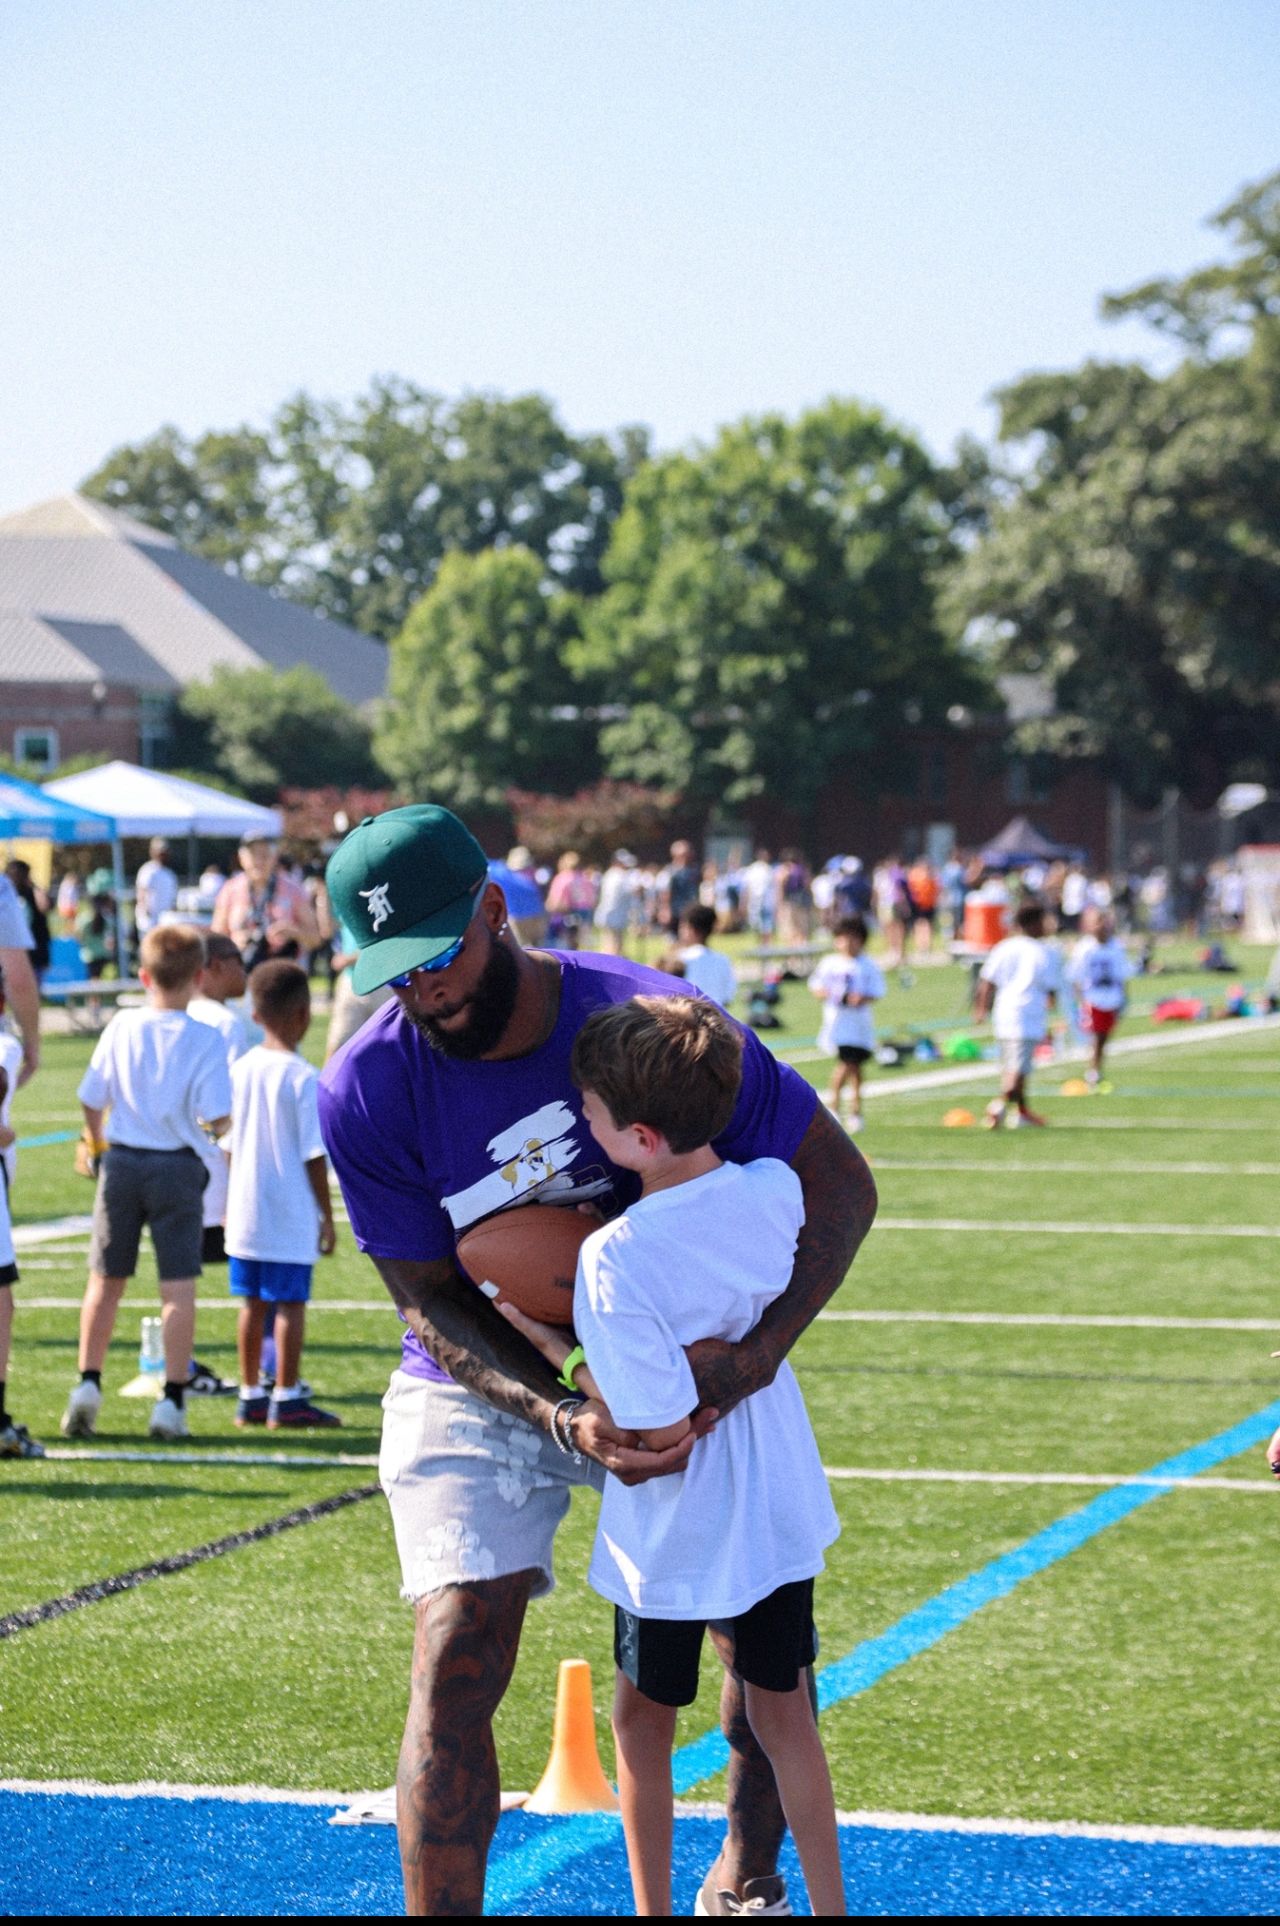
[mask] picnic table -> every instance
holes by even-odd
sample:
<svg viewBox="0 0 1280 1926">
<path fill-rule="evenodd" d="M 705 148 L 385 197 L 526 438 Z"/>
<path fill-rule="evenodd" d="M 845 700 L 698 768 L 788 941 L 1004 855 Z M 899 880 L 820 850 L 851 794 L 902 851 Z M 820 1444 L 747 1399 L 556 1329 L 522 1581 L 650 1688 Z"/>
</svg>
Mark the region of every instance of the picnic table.
<svg viewBox="0 0 1280 1926">
<path fill-rule="evenodd" d="M 46 982 L 41 989 L 42 1004 L 65 1010 L 69 1027 L 73 1032 L 93 1034 L 105 1027 L 101 1006 L 112 1006 L 108 1015 L 124 1001 L 140 997 L 144 994 L 144 987 L 140 980 L 131 978 L 93 980 L 88 978 L 66 982 Z"/>
</svg>

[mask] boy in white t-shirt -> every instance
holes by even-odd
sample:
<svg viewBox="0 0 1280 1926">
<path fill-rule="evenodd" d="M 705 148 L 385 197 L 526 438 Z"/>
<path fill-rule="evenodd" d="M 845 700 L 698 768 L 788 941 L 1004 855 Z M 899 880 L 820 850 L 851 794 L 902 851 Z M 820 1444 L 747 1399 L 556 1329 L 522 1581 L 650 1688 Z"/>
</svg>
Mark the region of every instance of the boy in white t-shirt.
<svg viewBox="0 0 1280 1926">
<path fill-rule="evenodd" d="M 101 1404 L 101 1377 L 119 1305 L 136 1266 L 142 1229 L 149 1226 L 159 1274 L 166 1380 L 149 1422 L 150 1436 L 175 1441 L 189 1436 L 184 1407 L 194 1340 L 196 1279 L 201 1273 L 202 1202 L 207 1180 L 208 1137 L 220 1133 L 230 1119 L 230 1083 L 221 1039 L 187 1014 L 204 954 L 199 931 L 180 925 L 163 925 L 148 932 L 141 945 L 141 978 L 147 994 L 146 1008 L 118 1011 L 99 1040 L 78 1090 L 89 1151 L 99 1162 L 86 1292 L 80 1321 L 80 1383 L 73 1389 L 60 1425 L 65 1436 L 92 1436 Z"/>
<path fill-rule="evenodd" d="M 188 1007 L 188 1015 L 216 1030 L 222 1038 L 230 1070 L 241 1056 L 263 1041 L 263 1030 L 240 1008 L 232 1008 L 232 1000 L 242 998 L 248 982 L 240 950 L 230 937 L 207 932 L 204 937 L 205 961 L 197 982 L 197 992 Z M 207 1265 L 226 1263 L 224 1230 L 228 1183 L 227 1153 L 220 1145 L 210 1144 L 208 1158 L 210 1178 L 204 1197 L 202 1261 Z"/>
<path fill-rule="evenodd" d="M 709 1624 L 722 1658 L 744 1682 L 747 1716 L 770 1763 L 802 1863 L 815 1915 L 845 1914 L 831 1780 L 810 1699 L 808 1672 L 816 1656 L 812 1583 L 839 1528 L 798 1384 L 785 1362 L 772 1383 L 732 1409 L 696 1446 L 683 1472 L 632 1487 L 606 1480 L 589 1583 L 615 1606 L 615 1731 L 619 1788 L 637 1913 L 671 1912 L 672 1787 L 670 1761 L 678 1709 L 696 1696 L 700 1645 Z M 566 1386 L 602 1399 L 615 1419 L 654 1451 L 687 1435 L 698 1398 L 685 1347 L 707 1337 L 739 1341 L 788 1285 L 804 1213 L 799 1181 L 789 1166 L 768 1157 L 743 1166 L 723 1163 L 710 1146 L 731 1116 L 741 1078 L 742 1041 L 737 1026 L 707 1000 L 642 996 L 594 1013 L 576 1038 L 571 1065 L 589 1127 L 611 1161 L 642 1178 L 640 1202 L 586 1239 L 573 1298 L 577 1339 L 499 1306 L 560 1370 Z M 751 1894 L 699 1910 L 762 1910 Z"/>
<path fill-rule="evenodd" d="M 0 1029 L 0 1458 L 37 1458 L 45 1456 L 44 1447 L 31 1438 L 26 1426 L 17 1424 L 6 1407 L 6 1384 L 13 1315 L 13 1290 L 19 1276 L 12 1237 L 9 1200 L 14 1171 L 16 1135 L 10 1117 L 13 1096 L 23 1062 L 23 1045 L 10 1031 Z"/>
<path fill-rule="evenodd" d="M 1000 1095 L 988 1105 L 985 1122 L 989 1128 L 999 1128 L 1009 1105 L 1014 1105 L 1010 1126 L 1043 1126 L 1047 1119 L 1031 1111 L 1027 1103 L 1027 1086 L 1037 1044 L 1047 1035 L 1049 1009 L 1055 1005 L 1062 984 L 1058 955 L 1043 942 L 1044 910 L 1038 902 L 1024 902 L 1015 914 L 1016 933 L 996 944 L 980 969 L 975 1015 L 980 1022 L 994 1007 L 993 1030 L 1001 1050 L 1002 1078 Z"/>
<path fill-rule="evenodd" d="M 312 1019 L 306 971 L 290 960 L 261 963 L 249 977 L 254 1014 L 265 1033 L 264 1042 L 239 1059 L 231 1073 L 230 1175 L 226 1222 L 230 1291 L 241 1300 L 237 1334 L 241 1382 L 236 1426 L 264 1424 L 269 1428 L 332 1428 L 342 1419 L 313 1405 L 298 1377 L 314 1262 L 335 1249 L 335 1232 L 317 1104 L 318 1074 L 297 1052 Z M 268 1314 L 273 1315 L 277 1364 L 275 1385 L 270 1397 L 260 1381 L 263 1341 Z"/>
<path fill-rule="evenodd" d="M 1104 909 L 1087 908 L 1080 919 L 1084 933 L 1072 952 L 1066 972 L 1079 997 L 1081 1026 L 1092 1042 L 1092 1060 L 1086 1072 L 1086 1080 L 1096 1086 L 1102 1078 L 1105 1047 L 1127 1002 L 1127 982 L 1137 971 L 1116 934 L 1112 915 Z"/>
<path fill-rule="evenodd" d="M 864 953 L 869 930 L 863 916 L 854 913 L 837 921 L 832 932 L 836 950 L 821 959 L 807 982 L 809 990 L 824 1003 L 817 1047 L 836 1057 L 828 1107 L 839 1117 L 844 1090 L 850 1091 L 850 1110 L 845 1122 L 850 1132 L 862 1129 L 862 1067 L 875 1051 L 874 1005 L 886 992 L 881 969 Z"/>
<path fill-rule="evenodd" d="M 737 993 L 737 975 L 728 956 L 709 945 L 716 928 L 717 918 L 714 908 L 697 902 L 681 912 L 678 926 L 679 956 L 684 980 L 725 1008 L 729 1007 Z"/>
</svg>

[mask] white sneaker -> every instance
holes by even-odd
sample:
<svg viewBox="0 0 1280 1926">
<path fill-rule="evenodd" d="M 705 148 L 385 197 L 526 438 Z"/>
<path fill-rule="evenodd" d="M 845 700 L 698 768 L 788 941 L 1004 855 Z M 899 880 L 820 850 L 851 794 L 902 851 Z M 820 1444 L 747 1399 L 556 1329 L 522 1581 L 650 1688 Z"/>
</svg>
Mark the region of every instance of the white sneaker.
<svg viewBox="0 0 1280 1926">
<path fill-rule="evenodd" d="M 706 1877 L 696 1897 L 694 1911 L 695 1916 L 738 1915 L 757 1916 L 792 1916 L 785 1881 L 778 1875 L 766 1876 L 745 1882 L 743 1897 L 716 1886 L 714 1871 Z"/>
<path fill-rule="evenodd" d="M 84 1380 L 75 1387 L 70 1395 L 66 1409 L 60 1422 L 60 1429 L 63 1435 L 69 1437 L 93 1437 L 102 1401 L 102 1393 L 100 1387 L 89 1380 Z"/>
<path fill-rule="evenodd" d="M 856 1134 L 864 1128 L 864 1119 L 861 1113 L 852 1113 L 846 1121 L 845 1128 L 851 1134 Z"/>
<path fill-rule="evenodd" d="M 189 1438 L 190 1434 L 184 1409 L 179 1408 L 170 1397 L 163 1397 L 155 1404 L 149 1423 L 149 1434 L 152 1438 L 168 1441 L 175 1441 Z"/>
</svg>

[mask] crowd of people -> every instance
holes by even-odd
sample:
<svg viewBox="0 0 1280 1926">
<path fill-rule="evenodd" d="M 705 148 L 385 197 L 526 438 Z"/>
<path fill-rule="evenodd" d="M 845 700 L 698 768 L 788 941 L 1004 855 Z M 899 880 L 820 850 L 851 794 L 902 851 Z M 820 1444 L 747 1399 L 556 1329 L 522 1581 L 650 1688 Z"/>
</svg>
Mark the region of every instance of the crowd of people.
<svg viewBox="0 0 1280 1926">
<path fill-rule="evenodd" d="M 544 873 L 522 847 L 494 866 L 451 812 L 427 804 L 388 812 L 347 835 L 322 876 L 292 873 L 273 841 L 247 838 L 232 876 L 205 872 L 198 928 L 161 843 L 136 876 L 137 965 L 144 998 L 107 1024 L 80 1084 L 84 1166 L 97 1181 L 77 1371 L 60 1427 L 71 1438 L 95 1434 L 116 1318 L 148 1227 L 159 1273 L 163 1370 L 147 1429 L 161 1443 L 187 1438 L 186 1398 L 213 1375 L 195 1360 L 197 1277 L 221 1263 L 238 1306 L 236 1426 L 333 1427 L 300 1373 L 313 1267 L 336 1247 L 329 1169 L 339 1180 L 355 1243 L 375 1264 L 407 1328 L 385 1401 L 380 1469 L 417 1636 L 397 1809 L 406 1892 L 411 1911 L 478 1912 L 499 1797 L 491 1721 L 511 1677 L 528 1600 L 551 1586 L 552 1544 L 575 1484 L 605 1493 L 588 1582 L 614 1609 L 619 1785 L 638 1909 L 670 1911 L 670 1755 L 677 1708 L 694 1697 L 704 1633 L 726 1667 L 721 1711 L 730 1754 L 727 1838 L 700 1891 L 699 1912 L 790 1912 L 776 1857 L 785 1822 L 794 1834 L 817 1911 L 844 1911 L 831 1784 L 811 1707 L 815 1584 L 838 1525 L 787 1353 L 841 1281 L 875 1213 L 874 1185 L 853 1144 L 887 971 L 965 937 L 967 905 L 999 909 L 1002 933 L 977 960 L 977 1015 L 993 1014 L 1002 1082 L 986 1122 L 1036 1125 L 1027 1085 L 1056 1000 L 1076 995 L 1097 1081 L 1135 964 L 1115 925 L 1152 931 L 1153 891 L 1063 863 L 996 874 L 956 856 L 938 866 L 835 856 L 815 873 L 793 852 L 706 864 L 680 839 L 660 866 L 621 849 L 598 872 L 570 851 Z M 569 1330 L 538 1324 L 476 1289 L 459 1267 L 459 1239 L 499 1210 L 532 1203 L 590 1210 Z M 0 887 L 0 960 L 18 1033 L 0 1047 L 0 1456 L 39 1457 L 42 1448 L 4 1406 L 16 1260 L 8 1227 L 12 1091 L 39 1066 L 35 917 L 49 908 L 14 875 Z M 728 1012 L 740 991 L 722 936 L 746 930 L 761 964 L 789 951 L 818 1006 L 819 1044 L 835 1065 L 827 1101 Z M 334 987 L 327 1062 L 319 1075 L 302 1056 L 318 959 Z M 115 904 L 90 887 L 87 902 L 57 891 L 57 915 L 115 922 Z M 638 936 L 657 940 L 657 971 L 626 954 Z M 688 1249 L 698 1251 L 698 1292 L 684 1288 Z M 1239 914 L 1219 888 L 1216 915 Z M 702 997 L 673 996 L 673 975 Z"/>
</svg>

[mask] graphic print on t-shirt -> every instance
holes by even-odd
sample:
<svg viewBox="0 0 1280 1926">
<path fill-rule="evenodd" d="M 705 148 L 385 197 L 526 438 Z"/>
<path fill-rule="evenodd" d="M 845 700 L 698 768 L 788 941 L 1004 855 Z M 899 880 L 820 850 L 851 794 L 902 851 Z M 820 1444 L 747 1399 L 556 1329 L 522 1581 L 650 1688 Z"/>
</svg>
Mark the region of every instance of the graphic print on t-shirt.
<svg viewBox="0 0 1280 1926">
<path fill-rule="evenodd" d="M 577 1133 L 579 1126 L 572 1110 L 564 1101 L 551 1101 L 490 1138 L 486 1149 L 496 1168 L 463 1190 L 440 1199 L 456 1231 L 464 1230 L 481 1218 L 513 1205 L 535 1201 L 564 1204 L 596 1198 L 612 1189 L 612 1180 L 600 1163 L 574 1169 L 582 1147 Z"/>
</svg>

